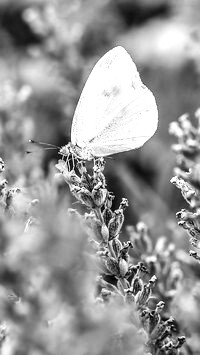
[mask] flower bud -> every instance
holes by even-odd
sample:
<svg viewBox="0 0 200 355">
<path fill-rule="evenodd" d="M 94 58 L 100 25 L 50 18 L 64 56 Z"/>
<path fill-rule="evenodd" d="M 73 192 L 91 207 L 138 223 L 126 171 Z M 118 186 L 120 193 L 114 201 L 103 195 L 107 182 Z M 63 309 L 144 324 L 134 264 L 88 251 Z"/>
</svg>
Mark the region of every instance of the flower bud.
<svg viewBox="0 0 200 355">
<path fill-rule="evenodd" d="M 103 218 L 106 225 L 108 225 L 109 222 L 113 216 L 113 213 L 111 209 L 106 207 L 103 212 Z"/>
<path fill-rule="evenodd" d="M 108 194 L 106 204 L 107 208 L 111 209 L 112 205 L 112 202 L 115 196 L 111 193 L 109 191 Z"/>
<path fill-rule="evenodd" d="M 125 210 L 126 208 L 127 206 L 128 208 L 128 200 L 126 198 L 122 198 L 122 202 L 120 204 L 119 209 Z"/>
<path fill-rule="evenodd" d="M 191 240 L 189 240 L 191 245 L 198 249 L 200 249 L 200 240 L 199 240 L 196 238 L 194 237 L 198 237 L 199 239 L 200 235 L 200 231 L 194 230 L 196 229 L 192 229 L 189 231 L 190 235 L 196 236 L 189 239 Z"/>
<path fill-rule="evenodd" d="M 94 171 L 96 169 L 98 169 L 102 172 L 103 172 L 105 165 L 105 161 L 103 157 L 100 157 L 100 158 L 96 160 L 94 164 L 94 169 L 93 167 Z"/>
<path fill-rule="evenodd" d="M 133 279 L 131 283 L 133 291 L 134 296 L 135 295 L 140 291 L 142 290 L 143 283 L 142 283 L 141 279 L 137 276 L 134 278 Z"/>
<path fill-rule="evenodd" d="M 136 298 L 136 303 L 140 306 L 138 307 L 144 306 L 151 294 L 151 287 L 150 289 L 149 285 L 144 284 L 143 287 L 143 289 L 137 293 Z"/>
<path fill-rule="evenodd" d="M 104 222 L 101 227 L 101 234 L 104 241 L 104 242 L 108 242 L 109 236 L 109 232 L 108 228 Z"/>
<path fill-rule="evenodd" d="M 159 322 L 161 323 L 158 323 L 151 333 L 150 337 L 151 341 L 156 341 L 164 335 L 167 327 L 165 323 L 161 322 L 163 323 Z"/>
<path fill-rule="evenodd" d="M 92 180 L 89 174 L 88 174 L 84 172 L 83 173 L 81 177 L 81 186 L 84 187 L 90 191 L 92 190 Z"/>
<path fill-rule="evenodd" d="M 76 199 L 80 200 L 79 193 L 81 189 L 80 187 L 76 186 L 71 186 L 70 189 L 71 193 L 76 197 Z"/>
<path fill-rule="evenodd" d="M 137 266 L 138 271 L 137 272 L 138 276 L 142 276 L 146 274 L 149 274 L 149 272 L 146 267 L 142 262 L 139 262 Z"/>
<path fill-rule="evenodd" d="M 176 345 L 175 346 L 176 349 L 179 349 L 181 346 L 182 348 L 182 346 L 186 341 L 186 340 L 185 336 L 179 336 L 178 339 L 178 341 Z"/>
<path fill-rule="evenodd" d="M 94 202 L 97 207 L 101 207 L 105 202 L 107 194 L 107 189 L 103 188 L 102 189 L 102 185 L 100 181 L 99 183 L 95 185 L 92 191 L 92 197 L 93 195 Z"/>
<path fill-rule="evenodd" d="M 74 170 L 69 171 L 69 169 L 65 161 L 61 159 L 60 159 L 56 165 L 55 166 L 60 172 L 63 176 L 66 183 L 70 185 L 80 186 L 80 183 L 81 181 L 77 174 L 76 174 Z"/>
<path fill-rule="evenodd" d="M 129 276 L 132 280 L 133 276 L 134 278 L 137 273 L 137 267 L 135 265 L 131 265 L 129 268 L 128 273 L 128 278 Z"/>
<path fill-rule="evenodd" d="M 74 170 L 70 171 L 66 180 L 67 183 L 68 181 L 68 184 L 77 186 L 81 186 L 81 182 L 80 178 L 76 174 Z"/>
<path fill-rule="evenodd" d="M 128 262 L 129 260 L 129 256 L 128 252 L 129 254 L 129 249 L 132 248 L 133 248 L 133 244 L 129 241 L 128 242 L 124 244 L 125 245 L 121 248 L 120 255 L 120 256 Z"/>
<path fill-rule="evenodd" d="M 114 275 L 118 277 L 120 276 L 120 271 L 119 266 L 116 260 L 112 257 L 107 256 L 106 261 L 106 265 L 109 271 Z"/>
<path fill-rule="evenodd" d="M 105 178 L 103 174 L 104 169 L 105 165 L 105 161 L 104 158 L 100 158 L 96 160 L 94 164 L 93 171 L 94 172 L 93 175 L 95 180 L 100 180 L 103 184 L 104 187 L 105 185 Z"/>
<path fill-rule="evenodd" d="M 83 204 L 84 204 L 88 207 L 90 208 L 94 208 L 94 202 L 90 192 L 86 189 L 83 187 L 82 187 L 79 193 L 80 198 Z"/>
<path fill-rule="evenodd" d="M 108 225 L 110 237 L 110 240 L 116 237 L 119 233 L 121 229 L 124 219 L 123 211 L 119 209 L 114 212 L 114 215 L 110 221 Z"/>
<path fill-rule="evenodd" d="M 120 258 L 118 262 L 120 272 L 120 276 L 122 277 L 126 277 L 125 276 L 128 271 L 128 265 L 127 261 L 122 258 Z"/>
<path fill-rule="evenodd" d="M 148 286 L 150 289 L 153 289 L 155 286 L 157 279 L 157 278 L 154 274 L 149 281 Z"/>
<path fill-rule="evenodd" d="M 173 355 L 174 353 L 174 355 L 178 352 L 174 349 L 174 350 L 173 352 L 174 345 L 173 347 L 173 342 L 171 341 L 169 341 L 166 343 L 160 348 L 162 352 L 164 351 L 165 353 L 169 353 L 169 352 Z"/>
<path fill-rule="evenodd" d="M 122 244 L 120 240 L 116 237 L 117 238 L 112 239 L 111 244 L 116 257 L 118 257 L 120 252 L 122 248 Z"/>
<path fill-rule="evenodd" d="M 81 188 L 77 186 L 74 186 L 70 188 L 72 193 L 77 199 L 88 207 L 90 208 L 94 208 L 94 202 L 90 192 L 85 188 L 83 187 Z"/>
<path fill-rule="evenodd" d="M 161 301 L 157 303 L 156 307 L 155 312 L 159 314 L 160 313 L 161 313 L 165 305 L 166 304 L 162 301 Z"/>
<path fill-rule="evenodd" d="M 99 182 L 103 185 L 101 186 L 104 187 L 106 186 L 106 182 L 104 174 L 101 172 L 99 168 L 93 168 L 94 173 L 93 174 L 94 181 Z"/>
</svg>

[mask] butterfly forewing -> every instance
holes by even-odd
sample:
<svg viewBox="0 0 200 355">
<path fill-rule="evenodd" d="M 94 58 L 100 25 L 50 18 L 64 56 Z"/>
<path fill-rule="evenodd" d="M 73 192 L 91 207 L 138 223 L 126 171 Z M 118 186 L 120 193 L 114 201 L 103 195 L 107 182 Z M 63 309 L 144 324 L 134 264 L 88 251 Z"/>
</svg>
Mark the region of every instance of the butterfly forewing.
<svg viewBox="0 0 200 355">
<path fill-rule="evenodd" d="M 121 47 L 116 47 L 104 55 L 97 63 L 91 73 L 86 83 L 78 103 L 74 116 L 72 126 L 71 139 L 72 143 L 82 147 L 91 148 L 96 156 L 104 156 L 136 148 L 144 144 L 154 133 L 157 127 L 158 116 L 156 103 L 153 95 L 141 81 L 136 67 L 128 53 Z"/>
</svg>

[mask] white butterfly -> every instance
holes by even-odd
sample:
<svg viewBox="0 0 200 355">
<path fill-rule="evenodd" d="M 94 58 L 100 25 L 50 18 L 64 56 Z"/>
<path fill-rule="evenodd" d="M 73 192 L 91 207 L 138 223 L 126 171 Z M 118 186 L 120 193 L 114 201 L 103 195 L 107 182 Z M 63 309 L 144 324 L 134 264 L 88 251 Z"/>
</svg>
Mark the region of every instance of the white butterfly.
<svg viewBox="0 0 200 355">
<path fill-rule="evenodd" d="M 84 87 L 74 114 L 71 131 L 71 142 L 60 150 L 61 155 L 66 149 L 79 158 L 89 160 L 95 157 L 101 157 L 137 148 L 143 145 L 156 131 L 158 122 L 158 114 L 156 102 L 153 94 L 142 82 L 136 67 L 130 56 L 123 47 L 118 46 L 107 52 L 97 63 L 94 67 Z"/>
</svg>

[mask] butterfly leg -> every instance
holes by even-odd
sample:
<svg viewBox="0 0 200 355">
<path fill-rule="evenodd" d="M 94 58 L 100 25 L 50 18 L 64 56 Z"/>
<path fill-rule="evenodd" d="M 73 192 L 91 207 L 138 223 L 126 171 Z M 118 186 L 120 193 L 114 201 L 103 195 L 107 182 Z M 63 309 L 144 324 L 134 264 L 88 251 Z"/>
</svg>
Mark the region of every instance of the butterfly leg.
<svg viewBox="0 0 200 355">
<path fill-rule="evenodd" d="M 68 155 L 66 160 L 66 164 L 68 169 L 69 172 L 70 170 L 70 164 L 69 159 L 69 155 Z"/>
<path fill-rule="evenodd" d="M 74 155 L 72 153 L 72 163 L 73 169 L 74 171 L 75 164 Z"/>
</svg>

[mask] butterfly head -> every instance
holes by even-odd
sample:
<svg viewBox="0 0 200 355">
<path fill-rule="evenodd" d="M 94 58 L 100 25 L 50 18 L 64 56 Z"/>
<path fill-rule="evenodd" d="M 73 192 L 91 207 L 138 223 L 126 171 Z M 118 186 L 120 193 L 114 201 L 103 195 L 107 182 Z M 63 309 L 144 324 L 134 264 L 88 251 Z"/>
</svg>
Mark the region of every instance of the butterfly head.
<svg viewBox="0 0 200 355">
<path fill-rule="evenodd" d="M 59 151 L 59 154 L 63 156 L 64 157 L 68 157 L 70 153 L 70 147 L 69 143 L 66 145 L 61 147 Z"/>
<path fill-rule="evenodd" d="M 62 147 L 61 148 L 59 152 L 62 156 L 67 156 L 70 154 L 71 154 L 76 158 L 80 160 L 91 160 L 94 158 L 94 154 L 93 154 L 92 150 L 86 147 L 82 148 L 77 145 L 71 144 L 73 143 L 68 143 L 68 144 Z"/>
</svg>

